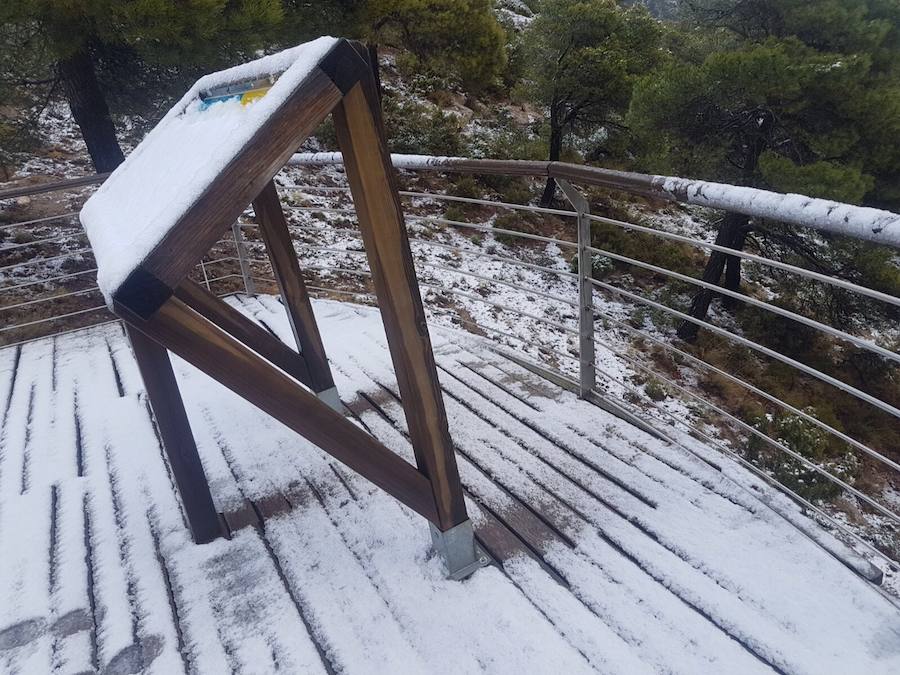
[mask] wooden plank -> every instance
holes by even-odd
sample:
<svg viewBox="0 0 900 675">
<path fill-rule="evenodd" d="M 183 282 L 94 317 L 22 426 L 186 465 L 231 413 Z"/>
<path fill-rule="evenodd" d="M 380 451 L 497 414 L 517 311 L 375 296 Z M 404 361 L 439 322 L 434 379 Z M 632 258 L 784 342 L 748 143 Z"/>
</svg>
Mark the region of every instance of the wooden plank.
<svg viewBox="0 0 900 675">
<path fill-rule="evenodd" d="M 438 511 L 440 530 L 446 530 L 466 520 L 467 514 L 434 361 L 430 340 L 390 158 L 385 143 L 376 94 L 370 76 L 354 85 L 334 112 L 334 122 L 347 173 L 397 378 L 418 466 L 431 482 Z"/>
<path fill-rule="evenodd" d="M 190 280 L 186 280 L 175 292 L 175 295 L 194 310 L 252 349 L 257 353 L 302 383 L 311 386 L 310 372 L 304 357 L 291 349 L 236 309 L 226 303 L 221 301 L 198 284 Z"/>
<path fill-rule="evenodd" d="M 117 312 L 153 339 L 165 344 L 174 352 L 245 399 L 315 444 L 430 521 L 437 523 L 437 513 L 429 481 L 413 467 L 317 398 L 286 375 L 177 298 L 172 296 L 147 322 L 130 314 L 126 308 L 117 306 Z"/>
<path fill-rule="evenodd" d="M 142 263 L 141 268 L 171 289 L 177 287 L 197 262 L 240 215 L 246 206 L 284 165 L 302 141 L 306 139 L 340 100 L 341 93 L 327 74 L 317 67 L 255 134 L 242 153 L 223 169 L 217 178 L 189 208 L 185 214 Z"/>
<path fill-rule="evenodd" d="M 232 534 L 248 526 L 256 526 L 260 525 L 260 521 L 254 508 L 250 500 L 245 498 L 241 507 L 237 510 L 224 513 L 223 516 Z"/>
<path fill-rule="evenodd" d="M 274 183 L 270 180 L 252 202 L 259 226 L 286 309 L 296 342 L 309 370 L 311 386 L 317 393 L 334 387 L 334 382 L 308 294 L 299 266 L 288 227 Z"/>
<path fill-rule="evenodd" d="M 196 543 L 205 543 L 213 540 L 222 535 L 218 519 L 172 366 L 166 349 L 138 330 L 126 325 L 126 329 L 163 443 L 188 519 L 193 538 Z"/>
</svg>

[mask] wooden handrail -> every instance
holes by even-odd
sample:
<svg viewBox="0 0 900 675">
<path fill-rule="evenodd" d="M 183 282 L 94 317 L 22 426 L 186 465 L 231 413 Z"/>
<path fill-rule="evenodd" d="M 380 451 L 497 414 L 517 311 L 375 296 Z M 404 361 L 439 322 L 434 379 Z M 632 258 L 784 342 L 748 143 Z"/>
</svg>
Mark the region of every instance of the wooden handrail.
<svg viewBox="0 0 900 675">
<path fill-rule="evenodd" d="M 516 176 L 549 177 L 657 198 L 667 201 L 703 206 L 758 218 L 769 219 L 893 247 L 900 248 L 900 214 L 884 210 L 847 204 L 795 194 L 784 194 L 752 188 L 676 177 L 628 172 L 561 162 L 514 160 L 500 160 L 395 154 L 391 156 L 394 167 L 399 169 L 480 174 L 498 174 Z M 297 153 L 290 159 L 289 165 L 316 166 L 342 164 L 341 153 Z"/>
<path fill-rule="evenodd" d="M 480 159 L 455 157 L 392 154 L 391 158 L 394 166 L 399 169 L 516 176 L 550 177 L 682 203 L 696 205 L 778 221 L 889 246 L 900 249 L 900 215 L 889 211 L 852 205 L 794 194 L 782 194 L 764 190 L 691 179 L 613 170 L 563 162 Z M 0 190 L 0 200 L 70 189 L 102 183 L 109 174 L 99 174 L 45 184 Z M 341 153 L 299 153 L 292 156 L 288 164 L 303 166 L 318 166 L 342 164 Z"/>
<path fill-rule="evenodd" d="M 18 187 L 0 189 L 0 200 L 11 199 L 43 193 L 68 190 L 88 186 L 101 184 L 111 173 L 102 173 L 93 175 L 40 184 Z"/>
</svg>

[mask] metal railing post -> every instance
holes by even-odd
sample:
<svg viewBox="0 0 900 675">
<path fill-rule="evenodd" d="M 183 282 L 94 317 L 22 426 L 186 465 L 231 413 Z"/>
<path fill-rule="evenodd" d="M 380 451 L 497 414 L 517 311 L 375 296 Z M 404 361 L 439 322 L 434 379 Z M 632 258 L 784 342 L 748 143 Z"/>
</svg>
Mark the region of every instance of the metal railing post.
<svg viewBox="0 0 900 675">
<path fill-rule="evenodd" d="M 557 183 L 577 213 L 577 267 L 578 281 L 579 362 L 580 366 L 579 393 L 580 398 L 586 398 L 594 388 L 596 375 L 595 366 L 594 324 L 592 273 L 590 221 L 588 217 L 590 213 L 589 204 L 583 195 L 567 181 L 557 178 Z"/>
<path fill-rule="evenodd" d="M 235 221 L 232 226 L 232 232 L 241 273 L 245 290 L 248 295 L 252 295 L 256 293 L 255 285 L 252 278 L 248 255 L 245 243 L 244 243 L 239 222 Z"/>
<path fill-rule="evenodd" d="M 203 277 L 203 282 L 205 286 L 207 291 L 211 291 L 210 283 L 209 278 L 206 271 L 205 264 L 203 260 L 200 261 L 200 266 Z"/>
</svg>

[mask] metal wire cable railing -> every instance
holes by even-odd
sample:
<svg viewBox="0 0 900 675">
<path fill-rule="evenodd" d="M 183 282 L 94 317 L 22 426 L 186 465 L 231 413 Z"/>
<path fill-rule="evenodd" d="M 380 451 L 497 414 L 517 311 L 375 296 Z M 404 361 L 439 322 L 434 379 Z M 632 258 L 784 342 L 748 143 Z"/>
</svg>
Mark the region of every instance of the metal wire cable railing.
<svg viewBox="0 0 900 675">
<path fill-rule="evenodd" d="M 58 281 L 97 272 L 96 268 L 89 269 L 47 278 L 43 278 L 24 283 L 0 287 L 0 293 L 31 287 L 37 285 L 44 285 Z"/>
<path fill-rule="evenodd" d="M 677 391 L 705 406 L 709 407 L 729 421 L 738 425 L 741 429 L 770 443 L 811 470 L 832 481 L 849 493 L 855 496 L 882 515 L 900 524 L 900 516 L 898 516 L 878 502 L 839 478 L 833 475 L 781 443 L 747 424 L 738 418 L 668 378 L 657 373 L 629 355 L 619 352 L 621 357 L 638 370 L 649 374 L 660 379 Z M 821 422 L 810 415 L 764 392 L 760 389 L 742 381 L 719 369 L 691 356 L 691 360 L 704 364 L 718 372 L 728 376 L 735 381 L 747 385 L 751 390 L 780 405 L 786 409 L 832 433 L 873 457 L 882 461 L 888 466 L 896 470 L 900 468 L 896 463 L 830 426 Z M 636 260 L 594 247 L 587 247 L 591 252 L 606 256 L 624 262 L 636 264 L 654 272 L 665 274 L 686 282 L 697 281 L 693 278 Z M 759 306 L 792 319 L 796 319 L 822 331 L 840 337 L 839 332 L 833 329 L 819 322 L 795 314 L 777 307 L 760 301 Z M 459 323 L 490 332 L 518 341 L 524 345 L 528 342 L 520 337 L 495 328 L 482 326 L 461 318 Z M 312 245 L 301 242 L 300 245 L 312 250 L 340 254 L 348 254 L 354 256 L 365 256 L 365 251 L 354 251 Z M 841 531 L 847 533 L 846 528 L 796 493 L 791 490 L 791 496 L 824 517 Z M 618 383 L 627 391 L 635 396 L 640 396 L 639 390 L 602 369 L 597 369 L 603 376 Z M 334 271 L 342 273 L 361 273 L 357 270 L 337 269 L 327 266 L 312 266 L 308 269 L 322 271 Z M 859 344 L 865 342 L 847 334 L 850 341 L 859 346 L 876 348 L 870 351 L 878 353 L 878 346 L 867 343 Z M 561 358 L 577 361 L 578 357 L 555 350 L 546 350 Z M 476 275 L 482 280 L 503 285 L 510 285 L 502 280 L 493 279 L 482 275 Z M 614 352 L 616 347 L 602 340 L 597 340 L 598 344 L 602 344 Z M 461 272 L 459 270 L 436 265 L 438 269 L 454 272 Z M 421 284 L 427 288 L 435 288 L 435 284 L 426 283 Z M 440 288 L 441 292 L 454 292 L 455 289 Z M 548 296 L 552 299 L 565 302 L 565 299 L 554 296 Z M 895 357 L 893 353 L 884 350 L 887 354 L 879 354 L 884 356 Z M 470 296 L 472 300 L 481 301 L 485 299 Z M 433 243 L 427 240 L 419 240 L 426 245 Z M 766 474 L 754 466 L 754 469 L 762 475 Z M 430 219 L 434 222 L 439 222 L 446 219 Z M 867 548 L 877 551 L 873 546 L 867 544 Z M 700 431 L 695 427 L 690 427 L 693 432 Z M 516 311 L 504 306 L 505 311 Z M 701 282 L 701 286 L 713 286 Z M 686 356 L 690 356 L 680 350 L 676 350 Z M 714 440 L 706 434 L 702 434 L 710 440 Z M 577 303 L 569 301 L 574 307 Z M 426 266 L 435 266 L 424 262 Z M 886 557 L 879 551 L 880 557 Z M 521 290 L 532 290 L 517 287 Z M 859 539 L 854 534 L 854 540 Z M 716 442 L 717 447 L 722 443 Z M 529 316 L 526 312 L 522 316 Z M 544 270 L 551 271 L 549 267 Z M 540 317 L 530 316 L 535 319 Z M 743 295 L 739 299 L 745 299 Z"/>
<path fill-rule="evenodd" d="M 22 267 L 32 266 L 64 259 L 68 259 L 74 256 L 88 254 L 93 255 L 93 250 L 89 247 L 84 247 L 79 249 L 48 257 L 30 259 L 23 262 L 0 266 L 0 272 L 6 272 L 10 270 Z"/>
<path fill-rule="evenodd" d="M 48 238 L 6 245 L 0 248 L 0 253 L 4 253 L 23 248 L 36 246 L 63 241 L 68 242 L 75 238 L 83 238 L 87 235 L 81 231 L 75 231 L 71 233 Z"/>
<path fill-rule="evenodd" d="M 628 230 L 645 233 L 659 238 L 678 242 L 715 251 L 808 278 L 900 307 L 900 298 L 842 279 L 826 275 L 818 272 L 751 253 L 722 246 L 694 238 L 605 217 L 590 214 L 585 215 L 591 221 L 613 225 Z"/>
<path fill-rule="evenodd" d="M 521 353 L 535 354 L 547 371 L 571 379 L 575 370 L 580 390 L 605 398 L 603 383 L 613 383 L 634 400 L 616 402 L 653 423 L 649 426 L 680 428 L 733 459 L 855 543 L 888 561 L 894 559 L 830 513 L 825 503 L 816 504 L 783 483 L 764 466 L 748 459 L 739 446 L 710 434 L 709 422 L 674 414 L 629 380 L 637 375 L 657 380 L 685 400 L 699 405 L 746 438 L 754 438 L 829 483 L 887 521 L 900 524 L 900 516 L 890 502 L 866 492 L 867 487 L 835 474 L 818 459 L 805 456 L 771 432 L 754 426 L 691 379 L 680 381 L 660 370 L 644 351 L 629 343 L 618 343 L 611 332 L 595 330 L 598 319 L 703 371 L 721 377 L 762 401 L 819 429 L 880 466 L 900 474 L 900 463 L 876 442 L 862 440 L 768 390 L 766 384 L 749 381 L 674 344 L 665 334 L 635 327 L 623 317 L 634 308 L 644 307 L 688 323 L 835 389 L 895 419 L 900 417 L 900 408 L 887 400 L 742 334 L 735 326 L 699 319 L 644 293 L 647 284 L 630 284 L 619 278 L 595 278 L 587 260 L 596 256 L 743 303 L 859 349 L 891 365 L 900 362 L 900 354 L 868 336 L 859 335 L 765 300 L 741 293 L 591 241 L 591 224 L 601 224 L 710 252 L 718 252 L 900 308 L 900 298 L 863 285 L 749 251 L 739 251 L 696 237 L 589 213 L 586 200 L 569 197 L 572 209 L 549 208 L 409 189 L 399 193 L 409 204 L 410 239 L 419 268 L 419 285 L 434 302 L 428 309 L 458 327 L 504 345 L 514 341 Z M 96 316 L 108 321 L 104 305 L 73 306 L 68 303 L 98 292 L 97 286 L 76 286 L 95 271 L 89 247 L 55 253 L 47 248 L 71 246 L 82 234 L 75 230 L 46 237 L 43 226 L 76 214 L 69 212 L 3 225 L 0 232 L 28 227 L 40 237 L 6 246 L 0 252 L 20 256 L 35 247 L 39 256 L 0 266 L 10 285 L 0 287 L 0 315 L 20 313 L 0 333 L 17 336 L 22 329 L 58 325 L 50 334 L 66 331 L 72 318 Z M 368 302 L 373 300 L 364 251 L 339 247 L 360 234 L 345 223 L 356 218 L 347 186 L 320 186 L 289 183 L 281 190 L 321 195 L 286 208 L 310 292 Z M 205 287 L 221 292 L 240 290 L 254 294 L 256 282 L 277 293 L 265 248 L 248 211 L 196 270 Z M 549 237 L 544 229 L 525 231 L 496 226 L 493 218 L 470 223 L 439 211 L 447 203 L 498 209 L 557 220 Z M 547 261 L 548 255 L 530 257 L 515 242 L 550 245 L 576 256 L 571 266 Z M 643 194 L 646 182 L 605 177 L 602 186 Z M 625 366 L 619 375 L 594 358 L 594 343 L 603 347 Z M 80 257 L 85 269 L 66 270 L 50 264 Z M 467 278 L 481 283 L 476 294 L 456 286 Z M 486 307 L 489 314 L 475 316 L 459 308 Z M 536 275 L 555 280 L 544 289 L 535 282 Z M 549 331 L 547 339 L 534 337 L 537 325 Z M 316 214 L 343 216 L 312 221 Z M 478 174 L 476 162 L 465 171 Z M 688 444 L 678 444 L 701 458 Z M 34 315 L 40 307 L 50 315 Z M 428 238 L 442 232 L 441 241 Z"/>
<path fill-rule="evenodd" d="M 607 312 L 602 310 L 598 312 L 602 319 L 613 324 L 618 328 L 630 333 L 639 339 L 647 341 L 698 366 L 703 369 L 725 378 L 752 393 L 759 396 L 833 435 L 842 441 L 853 446 L 896 471 L 900 472 L 900 464 L 888 458 L 882 454 L 841 431 L 783 400 L 750 383 L 743 380 L 724 370 L 643 331 L 635 328 L 627 323 L 617 319 Z"/>
<path fill-rule="evenodd" d="M 847 343 L 890 362 L 900 362 L 899 354 L 873 341 L 769 302 L 726 289 L 693 277 L 604 248 L 588 245 L 584 247 L 591 254 L 634 266 L 655 274 L 741 301 L 760 310 L 797 322 L 824 335 Z M 830 285 L 897 306 L 900 299 L 856 283 L 748 252 L 738 251 L 699 239 L 600 216 L 582 214 L 591 221 L 608 224 L 713 251 L 718 251 L 785 272 Z M 751 393 L 833 436 L 862 454 L 897 472 L 900 464 L 859 440 L 755 385 L 643 331 L 634 331 L 637 336 L 645 335 L 655 344 L 666 347 L 692 364 L 723 376 Z M 756 437 L 821 477 L 835 484 L 844 492 L 891 521 L 900 522 L 896 513 L 861 490 L 767 434 L 752 426 L 718 405 L 712 404 L 711 410 L 744 433 Z M 702 328 L 776 360 L 805 375 L 811 376 L 895 417 L 899 411 L 893 405 L 819 370 L 708 321 L 693 320 Z M 711 442 L 770 483 L 776 484 L 794 500 L 855 542 L 864 545 L 883 559 L 892 560 L 807 499 L 781 484 L 771 475 L 693 424 L 687 424 L 687 429 Z M 579 246 L 576 242 L 446 218 L 410 213 L 409 221 L 502 235 L 508 237 L 555 244 L 570 250 Z M 693 317 L 663 304 L 596 279 L 589 279 L 591 286 L 599 291 L 612 291 L 632 305 L 641 304 L 690 322 Z M 621 347 L 616 352 L 634 371 L 653 375 L 687 399 L 709 406 L 710 402 L 690 389 L 660 374 L 632 354 L 623 353 Z M 518 342 L 524 347 L 530 346 L 527 338 L 460 317 L 453 322 Z M 594 305 L 591 310 L 620 327 L 631 327 Z M 439 243 L 435 246 L 465 256 L 467 252 L 463 246 Z M 527 262 L 537 271 L 558 275 L 560 270 Z M 427 199 L 430 193 L 404 191 L 403 196 Z M 645 401 L 640 390 L 623 382 L 625 390 Z M 556 351 L 555 357 L 577 362 L 578 357 Z M 498 282 L 481 273 L 482 281 L 493 284 Z M 417 238 L 424 247 L 437 243 Z M 470 203 L 491 204 L 490 200 L 474 200 Z M 563 211 L 569 217 L 580 215 L 575 211 Z M 507 306 L 503 310 L 517 313 L 516 308 Z M 570 272 L 568 278 L 578 279 L 580 275 Z M 597 340 L 614 351 L 616 346 Z M 520 210 L 530 210 L 527 205 L 518 205 Z M 603 378 L 613 377 L 600 369 Z M 662 409 L 650 401 L 652 407 Z"/>
<path fill-rule="evenodd" d="M 80 325 L 87 326 L 110 321 L 112 316 L 100 299 L 100 290 L 90 277 L 97 272 L 91 248 L 85 245 L 85 233 L 77 224 L 59 222 L 77 217 L 77 211 L 66 212 L 5 223 L 0 229 L 0 237 L 7 240 L 0 247 L 0 346 L 15 345 L 50 334 L 54 335 Z M 244 276 L 234 273 L 228 266 L 238 267 L 239 256 L 229 252 L 222 256 L 222 247 L 235 244 L 231 239 L 221 239 L 213 246 L 213 252 L 197 267 L 204 285 L 212 290 L 229 292 L 237 289 Z M 59 186 L 40 186 L 40 193 L 66 193 L 71 183 L 85 183 L 79 181 L 65 181 Z M 4 199 L 17 197 L 14 190 L 4 190 Z M 32 194 L 36 188 L 30 186 L 24 190 Z M 89 182 L 99 182 L 92 178 Z"/>
<path fill-rule="evenodd" d="M 826 478 L 863 501 L 882 515 L 900 524 L 900 515 L 896 514 L 878 502 L 841 479 L 823 469 L 802 455 L 789 448 L 783 443 L 762 432 L 725 410 L 657 371 L 647 366 L 625 352 L 619 351 L 618 356 L 640 371 L 658 379 L 694 401 L 713 410 L 725 419 L 738 425 L 744 431 L 759 438 L 765 442 L 773 444 L 777 449 L 793 458 L 807 468 Z M 599 343 L 614 351 L 616 347 L 607 342 L 594 338 Z"/>
<path fill-rule="evenodd" d="M 506 264 L 539 271 L 556 276 L 574 279 L 578 278 L 577 274 L 564 270 L 550 268 L 521 260 L 505 256 L 501 256 L 483 251 L 465 248 L 431 240 L 410 236 L 409 239 L 410 243 L 452 251 L 467 256 L 489 259 Z M 337 229 L 344 233 L 349 234 L 361 241 L 361 236 L 357 228 L 338 228 L 326 226 L 299 225 L 289 222 L 290 231 L 325 233 L 323 232 L 333 232 Z M 256 227 L 256 223 L 241 223 L 240 228 L 251 229 Z M 554 240 L 559 244 L 568 245 L 572 243 L 562 240 Z M 495 227 L 492 232 L 503 232 Z M 562 212 L 569 214 L 573 212 Z"/>
<path fill-rule="evenodd" d="M 736 343 L 779 361 L 795 369 L 833 386 L 900 419 L 900 410 L 876 397 L 788 356 L 782 354 L 770 348 L 736 334 L 709 322 L 697 318 L 640 295 L 596 279 L 590 279 L 593 285 L 636 302 L 671 315 L 681 320 L 690 322 Z"/>
<path fill-rule="evenodd" d="M 62 214 L 49 216 L 31 220 L 21 221 L 1 226 L 0 227 L 0 231 L 5 231 L 30 225 L 47 222 L 60 219 L 74 217 L 78 215 L 78 212 L 70 212 Z"/>
</svg>

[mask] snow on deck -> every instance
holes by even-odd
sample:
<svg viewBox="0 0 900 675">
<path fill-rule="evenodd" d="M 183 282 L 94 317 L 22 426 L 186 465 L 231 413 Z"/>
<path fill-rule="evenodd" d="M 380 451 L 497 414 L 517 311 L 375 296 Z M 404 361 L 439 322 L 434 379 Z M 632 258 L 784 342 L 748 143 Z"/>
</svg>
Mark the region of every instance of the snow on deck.
<svg viewBox="0 0 900 675">
<path fill-rule="evenodd" d="M 452 332 L 436 332 L 433 343 L 468 504 L 480 540 L 498 563 L 461 583 L 445 580 L 440 562 L 430 554 L 428 527 L 419 517 L 191 367 L 175 359 L 189 414 L 217 506 L 233 530 L 231 539 L 200 546 L 191 543 L 150 417 L 139 375 L 120 326 L 111 324 L 0 351 L 0 673 L 124 672 L 571 673 L 900 673 L 900 612 L 893 603 L 762 503 L 755 492 L 725 477 L 742 475 L 729 463 L 727 473 L 675 446 L 665 445 L 491 353 L 478 340 Z M 341 395 L 359 422 L 402 456 L 412 458 L 380 321 L 374 310 L 318 301 L 315 307 Z M 264 296 L 231 300 L 286 341 L 291 334 L 278 300 Z"/>
</svg>

